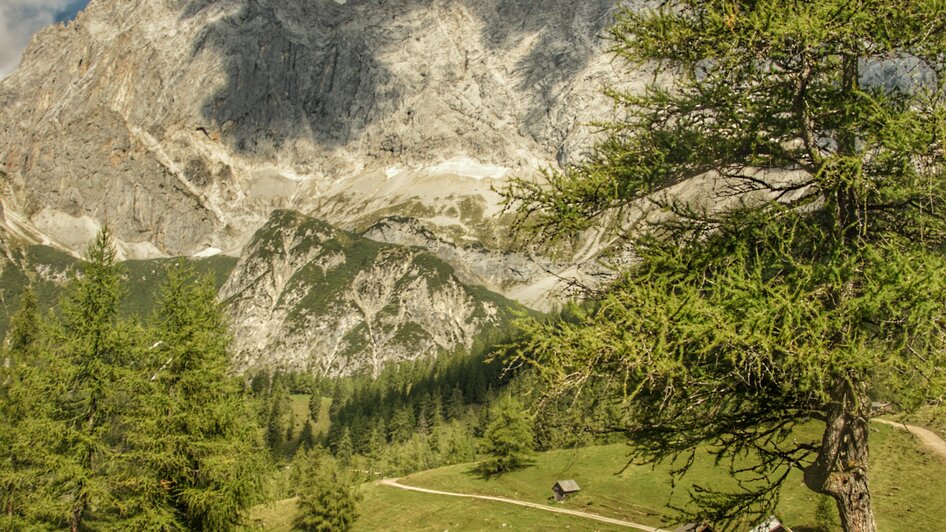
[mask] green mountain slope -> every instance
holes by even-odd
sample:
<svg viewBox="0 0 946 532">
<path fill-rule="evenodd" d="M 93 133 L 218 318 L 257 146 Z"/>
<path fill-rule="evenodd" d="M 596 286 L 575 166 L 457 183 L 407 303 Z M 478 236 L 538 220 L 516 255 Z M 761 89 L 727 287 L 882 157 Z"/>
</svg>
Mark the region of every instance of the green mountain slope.
<svg viewBox="0 0 946 532">
<path fill-rule="evenodd" d="M 460 281 L 449 264 L 419 248 L 379 243 L 292 211 L 276 211 L 245 249 L 240 259 L 223 256 L 189 259 L 201 273 L 213 275 L 231 314 L 237 354 L 236 367 L 241 370 L 280 369 L 339 375 L 367 370 L 376 374 L 386 363 L 432 356 L 439 351 L 472 346 L 475 337 L 506 322 L 519 305 L 485 289 Z M 70 255 L 50 247 L 20 241 L 8 236 L 0 242 L 0 335 L 5 331 L 7 318 L 15 309 L 24 287 L 32 283 L 43 308 L 52 308 L 81 262 Z M 145 316 L 152 310 L 156 290 L 177 259 L 128 260 L 124 264 L 129 289 L 122 306 L 128 316 Z"/>
<path fill-rule="evenodd" d="M 0 240 L 0 339 L 5 334 L 9 317 L 17 309 L 20 297 L 26 287 L 31 285 L 36 293 L 41 308 L 45 310 L 55 307 L 67 284 L 81 265 L 81 261 L 58 249 L 42 245 L 31 245 L 11 239 Z M 122 309 L 127 316 L 143 317 L 150 313 L 154 305 L 157 288 L 166 277 L 168 270 L 179 260 L 189 260 L 200 274 L 208 274 L 214 277 L 218 286 L 222 285 L 237 262 L 236 258 L 220 256 L 211 258 L 189 259 L 160 259 L 124 262 L 128 291 L 122 303 Z"/>
<path fill-rule="evenodd" d="M 440 350 L 471 346 L 476 336 L 507 321 L 518 305 L 496 294 L 461 282 L 447 263 L 418 248 L 379 243 L 292 211 L 275 211 L 267 224 L 255 234 L 220 294 L 232 311 L 239 355 L 237 364 L 240 369 L 264 367 L 339 375 L 366 370 L 377 374 L 386 363 L 431 356 Z"/>
</svg>

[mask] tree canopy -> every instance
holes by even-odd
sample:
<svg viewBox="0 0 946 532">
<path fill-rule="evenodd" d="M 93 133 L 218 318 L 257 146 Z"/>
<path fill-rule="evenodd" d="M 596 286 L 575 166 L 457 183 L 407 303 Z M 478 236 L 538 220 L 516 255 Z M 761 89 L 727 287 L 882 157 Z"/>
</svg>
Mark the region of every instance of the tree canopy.
<svg viewBox="0 0 946 532">
<path fill-rule="evenodd" d="M 67 296 L 47 321 L 39 316 L 32 292 L 26 290 L 19 312 L 13 317 L 2 357 L 10 363 L 0 375 L 0 528 L 15 530 L 63 529 L 78 530 L 232 530 L 261 491 L 261 442 L 238 383 L 229 373 L 229 336 L 225 317 L 210 280 L 195 280 L 187 267 L 172 270 L 163 288 L 153 325 L 134 323 L 119 316 L 119 305 L 124 293 L 124 273 L 105 228 L 88 248 L 87 259 L 70 283 Z"/>
<path fill-rule="evenodd" d="M 299 492 L 299 513 L 293 523 L 298 530 L 317 532 L 349 531 L 358 516 L 357 505 L 361 497 L 356 484 L 349 474 L 339 469 L 334 460 L 319 449 L 313 449 L 301 457 L 300 479 L 297 488 Z"/>
<path fill-rule="evenodd" d="M 533 439 L 532 424 L 522 404 L 511 398 L 505 397 L 496 401 L 489 412 L 490 420 L 484 431 L 481 451 L 488 456 L 479 464 L 478 470 L 487 476 L 505 473 L 521 468 L 527 465 L 533 449 Z"/>
<path fill-rule="evenodd" d="M 834 498 L 845 530 L 875 530 L 868 485 L 868 430 L 871 398 L 882 397 L 911 408 L 944 395 L 944 198 L 946 175 L 946 4 L 942 1 L 812 0 L 808 1 L 674 1 L 652 10 L 622 10 L 611 32 L 614 53 L 651 80 L 642 91 L 609 90 L 620 116 L 601 125 L 602 137 L 583 162 L 560 171 L 549 170 L 544 181 L 515 180 L 505 193 L 518 210 L 520 226 L 552 243 L 574 238 L 593 228 L 613 237 L 613 253 L 632 249 L 634 261 L 620 263 L 618 279 L 561 322 L 523 321 L 530 338 L 519 352 L 563 393 L 581 389 L 592 381 L 623 406 L 624 422 L 613 428 L 628 433 L 638 458 L 657 461 L 707 447 L 729 462 L 743 489 L 734 493 L 695 492 L 701 517 L 730 525 L 771 509 L 790 470 L 802 470 L 807 487 Z M 824 423 L 822 439 L 797 442 L 794 429 L 814 419 Z"/>
</svg>

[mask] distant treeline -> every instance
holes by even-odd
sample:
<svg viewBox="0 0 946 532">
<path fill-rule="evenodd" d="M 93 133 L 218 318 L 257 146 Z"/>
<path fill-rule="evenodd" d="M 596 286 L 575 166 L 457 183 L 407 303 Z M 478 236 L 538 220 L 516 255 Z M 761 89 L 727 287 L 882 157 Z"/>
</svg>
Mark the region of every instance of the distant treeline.
<svg viewBox="0 0 946 532">
<path fill-rule="evenodd" d="M 617 408 L 600 401 L 601 394 L 571 395 L 546 402 L 547 391 L 529 369 L 507 367 L 516 340 L 514 328 L 496 329 L 481 337 L 470 350 L 463 348 L 442 352 L 435 358 L 388 364 L 376 378 L 367 374 L 338 378 L 321 378 L 305 374 L 257 372 L 248 379 L 248 386 L 258 402 L 258 418 L 274 455 L 290 462 L 296 454 L 314 448 L 323 448 L 342 463 L 361 473 L 362 480 L 406 474 L 431 468 L 477 460 L 484 449 L 483 436 L 499 409 L 508 408 L 509 399 L 529 422 L 528 447 L 537 451 L 615 441 Z M 290 396 L 308 395 L 308 418 L 301 428 L 293 427 Z M 320 419 L 322 398 L 330 398 L 329 420 Z M 327 430 L 318 432 L 312 427 L 329 424 Z M 292 496 L 291 489 L 282 495 Z"/>
</svg>

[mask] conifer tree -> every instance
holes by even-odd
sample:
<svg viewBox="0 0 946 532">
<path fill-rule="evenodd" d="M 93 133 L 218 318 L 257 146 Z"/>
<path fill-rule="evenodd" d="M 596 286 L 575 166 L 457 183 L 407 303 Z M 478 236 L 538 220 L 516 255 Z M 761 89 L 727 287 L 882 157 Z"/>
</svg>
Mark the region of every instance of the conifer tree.
<svg viewBox="0 0 946 532">
<path fill-rule="evenodd" d="M 349 531 L 357 517 L 357 504 L 360 499 L 360 495 L 352 478 L 346 473 L 339 470 L 332 459 L 316 448 L 303 456 L 299 478 L 303 479 L 298 488 L 299 498 L 298 503 L 299 513 L 294 522 L 295 527 L 303 531 L 320 532 L 344 532 Z"/>
<path fill-rule="evenodd" d="M 17 424 L 11 448 L 14 476 L 27 479 L 19 498 L 8 513 L 30 527 L 66 527 L 74 531 L 82 527 L 116 523 L 127 517 L 119 495 L 127 478 L 120 459 L 126 444 L 123 429 L 139 375 L 132 369 L 134 346 L 127 324 L 118 319 L 118 305 L 123 295 L 122 270 L 118 264 L 108 228 L 103 228 L 88 248 L 86 261 L 68 287 L 67 294 L 60 304 L 61 318 L 44 330 L 40 349 L 28 349 L 37 344 L 38 320 L 28 311 L 15 319 L 10 343 L 17 347 L 19 361 L 15 367 L 18 385 L 12 390 L 6 406 L 16 411 L 9 416 Z M 34 307 L 29 294 L 26 309 Z"/>
<path fill-rule="evenodd" d="M 109 229 L 104 227 L 87 249 L 87 256 L 80 275 L 73 280 L 68 295 L 62 303 L 62 322 L 58 332 L 56 355 L 65 368 L 57 380 L 57 420 L 62 423 L 62 442 L 57 442 L 60 450 L 58 467 L 61 477 L 53 486 L 68 506 L 65 517 L 72 532 L 79 530 L 91 505 L 103 509 L 115 506 L 112 465 L 117 443 L 113 432 L 127 409 L 127 401 L 136 378 L 135 374 L 129 370 L 131 346 L 125 325 L 118 318 L 118 306 L 123 296 L 122 269 L 118 262 Z"/>
<path fill-rule="evenodd" d="M 273 390 L 270 399 L 270 408 L 266 428 L 266 441 L 272 451 L 277 451 L 286 434 L 290 413 L 290 399 L 282 379 L 274 379 Z"/>
<path fill-rule="evenodd" d="M 490 456 L 479 465 L 480 471 L 486 475 L 497 475 L 521 468 L 528 464 L 533 448 L 532 425 L 522 405 L 516 399 L 504 398 L 495 402 L 490 409 L 490 420 L 485 430 L 482 445 L 482 451 Z"/>
<path fill-rule="evenodd" d="M 299 444 L 299 448 L 305 451 L 311 450 L 315 445 L 316 441 L 313 429 L 312 421 L 306 420 L 302 431 L 300 435 Z"/>
<path fill-rule="evenodd" d="M 41 502 L 35 499 L 41 480 L 42 464 L 46 462 L 42 442 L 46 441 L 43 419 L 49 406 L 49 400 L 42 377 L 48 373 L 41 351 L 41 326 L 35 295 L 28 286 L 21 297 L 17 312 L 11 317 L 10 326 L 0 352 L 3 362 L 0 366 L 0 529 L 16 529 L 27 528 L 30 518 L 42 513 Z"/>
<path fill-rule="evenodd" d="M 190 264 L 179 264 L 170 270 L 158 296 L 156 341 L 150 351 L 154 357 L 150 379 L 139 395 L 138 414 L 133 432 L 133 459 L 147 466 L 141 489 L 150 500 L 136 508 L 136 521 L 127 525 L 143 529 L 226 530 L 239 523 L 245 510 L 259 494 L 263 468 L 261 444 L 240 384 L 229 372 L 230 336 L 223 307 L 217 301 L 213 280 L 208 277 L 197 278 Z"/>
<path fill-rule="evenodd" d="M 438 458 L 440 465 L 451 465 L 473 461 L 475 458 L 475 442 L 467 427 L 457 421 L 441 426 L 438 436 Z"/>
<path fill-rule="evenodd" d="M 429 416 L 428 416 L 433 427 L 437 427 L 444 423 L 444 412 L 442 396 L 438 388 L 432 395 L 429 410 Z"/>
<path fill-rule="evenodd" d="M 343 430 L 342 435 L 337 445 L 336 452 L 336 456 L 340 464 L 344 466 L 348 466 L 351 464 L 354 453 L 353 444 L 349 428 L 346 426 Z"/>
<path fill-rule="evenodd" d="M 385 472 L 387 464 L 385 460 L 385 456 L 388 442 L 385 436 L 385 428 L 383 418 L 378 418 L 370 433 L 367 456 L 370 465 L 371 471 L 378 471 Z"/>
<path fill-rule="evenodd" d="M 389 429 L 391 442 L 400 443 L 407 441 L 416 430 L 416 422 L 414 417 L 413 408 L 409 405 L 403 405 L 396 408 L 393 415 L 390 420 L 388 429 Z"/>
<path fill-rule="evenodd" d="M 452 420 L 461 419 L 465 410 L 465 405 L 463 393 L 459 387 L 456 386 L 452 388 L 447 405 L 447 419 Z"/>
<path fill-rule="evenodd" d="M 548 171 L 544 183 L 517 180 L 507 192 L 508 201 L 521 207 L 520 225 L 559 245 L 592 228 L 633 246 L 638 261 L 615 264 L 622 275 L 568 322 L 524 324 L 530 339 L 521 352 L 563 395 L 595 382 L 622 408 L 624 430 L 633 440 L 639 459 L 660 461 L 706 446 L 717 450 L 721 463 L 732 463 L 745 491 L 733 494 L 697 492 L 702 518 L 732 525 L 771 512 L 790 470 L 801 471 L 810 490 L 833 497 L 845 531 L 875 531 L 869 486 L 868 442 L 871 394 L 882 393 L 909 409 L 944 392 L 946 294 L 944 246 L 946 242 L 946 30 L 943 0 L 893 1 L 884 0 L 720 1 L 679 0 L 621 13 L 612 33 L 615 54 L 655 74 L 641 91 L 610 90 L 619 113 L 585 161 L 561 171 Z M 824 421 L 824 431 L 817 441 L 798 440 L 793 428 L 814 418 Z M 747 471 L 729 458 L 752 456 L 757 466 Z M 878 83 L 872 73 L 904 71 Z"/>
<path fill-rule="evenodd" d="M 35 293 L 31 286 L 27 286 L 20 298 L 18 309 L 11 317 L 8 329 L 3 346 L 4 351 L 3 368 L 11 368 L 19 364 L 31 362 L 38 348 L 41 334 L 40 325 L 40 317 Z"/>
<path fill-rule="evenodd" d="M 318 387 L 314 387 L 309 399 L 309 416 L 313 423 L 318 424 L 322 405 L 322 397 L 318 390 Z"/>
</svg>

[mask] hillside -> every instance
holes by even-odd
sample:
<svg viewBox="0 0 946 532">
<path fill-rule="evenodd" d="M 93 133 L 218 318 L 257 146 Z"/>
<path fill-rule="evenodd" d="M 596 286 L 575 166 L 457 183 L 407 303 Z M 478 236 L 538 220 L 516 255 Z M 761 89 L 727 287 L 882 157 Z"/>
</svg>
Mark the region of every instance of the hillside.
<svg viewBox="0 0 946 532">
<path fill-rule="evenodd" d="M 463 282 L 450 265 L 419 247 L 385 244 L 336 228 L 324 222 L 292 211 L 278 210 L 254 236 L 239 260 L 225 255 L 189 259 L 199 272 L 212 275 L 230 312 L 236 355 L 234 363 L 237 370 L 286 370 L 331 375 L 350 374 L 365 369 L 376 375 L 385 364 L 428 357 L 460 347 L 469 349 L 477 336 L 507 323 L 520 305 L 484 288 Z M 80 262 L 66 252 L 47 246 L 31 245 L 11 240 L 0 259 L 0 336 L 23 288 L 32 282 L 43 308 L 52 308 Z M 124 261 L 129 291 L 121 306 L 126 315 L 144 317 L 153 309 L 155 292 L 178 259 L 157 259 Z"/>
<path fill-rule="evenodd" d="M 220 293 L 232 313 L 238 357 L 235 362 L 238 369 L 270 368 L 330 375 L 349 374 L 364 368 L 376 376 L 385 364 L 430 356 L 459 347 L 471 348 L 476 335 L 507 322 L 518 305 L 496 294 L 460 281 L 451 266 L 422 249 L 378 243 L 292 211 L 275 211 L 267 224 L 255 234 Z"/>
<path fill-rule="evenodd" d="M 48 246 L 15 244 L 0 244 L 0 324 L 0 339 L 5 333 L 10 315 L 16 311 L 20 296 L 26 286 L 32 286 L 37 295 L 41 309 L 53 309 L 63 294 L 67 283 L 81 266 L 81 261 L 61 250 Z M 181 259 L 127 260 L 124 265 L 129 292 L 122 302 L 121 310 L 127 317 L 145 317 L 153 310 L 157 288 L 166 277 L 168 270 Z M 217 257 L 189 259 L 199 274 L 211 275 L 219 287 L 224 282 L 236 263 L 236 259 L 222 256 Z"/>
<path fill-rule="evenodd" d="M 622 444 L 538 453 L 532 467 L 487 480 L 472 472 L 471 463 L 417 473 L 400 480 L 403 484 L 454 492 L 500 496 L 542 504 L 550 504 L 551 486 L 555 481 L 568 478 L 577 480 L 582 489 L 579 495 L 565 502 L 562 507 L 673 529 L 681 517 L 667 505 L 685 506 L 691 485 L 700 483 L 720 488 L 731 482 L 723 469 L 716 468 L 706 454 L 699 456 L 692 476 L 672 488 L 668 466 L 633 465 L 622 471 L 627 450 Z M 360 530 L 494 530 L 498 528 L 521 530 L 575 529 L 580 530 L 611 530 L 605 524 L 549 514 L 540 511 L 488 502 L 408 492 L 368 483 L 362 486 L 364 501 L 359 508 L 362 516 L 355 526 Z M 938 530 L 946 525 L 946 487 L 943 483 L 946 461 L 922 448 L 907 434 L 887 426 L 872 426 L 872 480 L 879 528 L 893 532 L 910 532 L 918 530 Z M 796 474 L 786 485 L 776 514 L 795 530 L 816 530 L 819 498 L 802 485 Z M 258 507 L 250 516 L 266 530 L 287 530 L 294 502 L 288 499 L 270 507 Z"/>
</svg>

